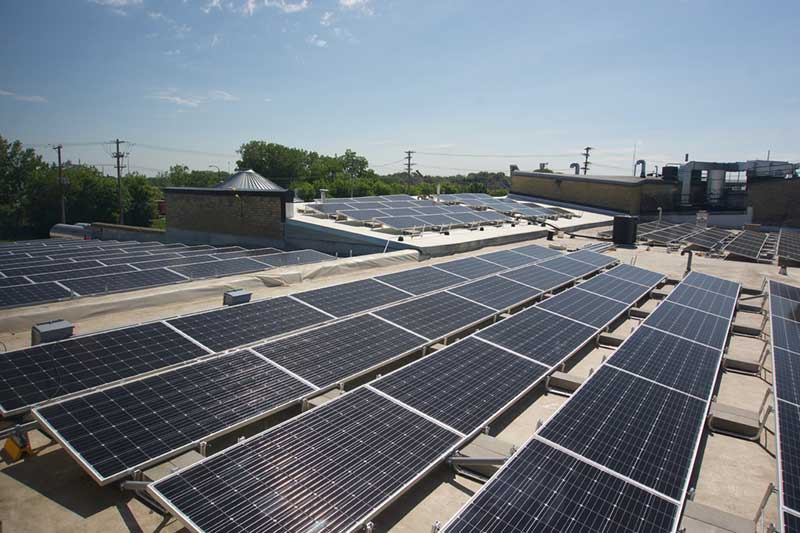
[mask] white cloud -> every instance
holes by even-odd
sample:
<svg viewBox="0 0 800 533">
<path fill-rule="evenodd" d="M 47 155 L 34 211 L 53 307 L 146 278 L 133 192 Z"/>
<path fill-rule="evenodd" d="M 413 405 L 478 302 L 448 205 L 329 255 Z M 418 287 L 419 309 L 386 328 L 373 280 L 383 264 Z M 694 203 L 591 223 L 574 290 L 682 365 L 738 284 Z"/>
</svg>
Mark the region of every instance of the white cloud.
<svg viewBox="0 0 800 533">
<path fill-rule="evenodd" d="M 191 27 L 185 24 L 182 24 L 167 16 L 160 12 L 154 12 L 152 11 L 147 13 L 151 19 L 162 22 L 169 26 L 174 36 L 178 38 L 182 38 L 191 31 Z"/>
<path fill-rule="evenodd" d="M 140 5 L 143 3 L 143 0 L 91 0 L 91 2 L 100 5 L 104 6 L 117 7 L 122 7 Z"/>
<path fill-rule="evenodd" d="M 164 52 L 164 55 L 169 56 L 176 56 L 181 54 L 181 50 L 179 49 L 175 49 L 173 50 L 168 50 Z"/>
<path fill-rule="evenodd" d="M 215 101 L 232 102 L 238 101 L 240 99 L 229 92 L 221 90 L 215 90 L 209 91 L 206 95 L 186 94 L 179 94 L 176 88 L 170 88 L 154 93 L 148 97 L 170 103 L 182 108 L 196 108 L 209 102 Z"/>
<path fill-rule="evenodd" d="M 346 40 L 349 44 L 355 44 L 359 42 L 352 33 L 348 30 L 344 28 L 338 27 L 333 27 L 333 33 L 337 38 Z"/>
<path fill-rule="evenodd" d="M 14 100 L 35 103 L 47 103 L 47 99 L 41 96 L 35 95 L 22 95 L 8 91 L 0 90 L 0 96 L 3 96 L 13 98 Z"/>
<path fill-rule="evenodd" d="M 369 0 L 338 0 L 339 5 L 342 9 L 353 10 L 359 10 L 366 14 L 373 15 L 373 11 Z"/>
<path fill-rule="evenodd" d="M 323 15 L 319 23 L 323 26 L 330 26 L 333 22 L 333 13 L 329 11 L 326 11 Z"/>
<path fill-rule="evenodd" d="M 211 10 L 214 9 L 222 10 L 221 1 L 222 0 L 211 0 L 205 7 L 201 8 L 206 14 L 210 13 Z"/>
<path fill-rule="evenodd" d="M 214 34 L 212 38 L 210 46 L 213 48 L 214 47 L 219 43 L 221 39 L 220 35 L 216 34 Z"/>
<path fill-rule="evenodd" d="M 265 0 L 265 6 L 270 7 L 274 7 L 287 14 L 300 12 L 306 10 L 310 5 L 309 0 L 302 0 L 295 2 L 284 0 Z"/>
<path fill-rule="evenodd" d="M 246 0 L 244 4 L 243 4 L 241 8 L 241 12 L 248 15 L 252 15 L 257 8 L 257 4 L 256 0 Z"/>
<path fill-rule="evenodd" d="M 115 15 L 120 16 L 127 16 L 127 12 L 125 10 L 117 8 L 113 8 L 110 12 Z"/>
<path fill-rule="evenodd" d="M 318 47 L 323 48 L 327 46 L 327 41 L 320 38 L 316 33 L 307 37 L 306 42 L 311 45 Z"/>
<path fill-rule="evenodd" d="M 219 90 L 214 90 L 209 93 L 210 100 L 218 100 L 230 102 L 239 100 L 239 98 L 225 91 Z"/>
<path fill-rule="evenodd" d="M 270 103 L 272 102 L 272 98 L 268 97 L 265 97 L 263 102 Z"/>
</svg>

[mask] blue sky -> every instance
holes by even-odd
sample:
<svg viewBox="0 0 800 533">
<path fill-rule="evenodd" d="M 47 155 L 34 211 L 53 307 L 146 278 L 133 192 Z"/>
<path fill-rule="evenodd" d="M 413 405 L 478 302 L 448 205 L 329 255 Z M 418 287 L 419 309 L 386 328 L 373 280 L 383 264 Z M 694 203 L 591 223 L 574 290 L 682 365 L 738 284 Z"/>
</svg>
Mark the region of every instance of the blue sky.
<svg viewBox="0 0 800 533">
<path fill-rule="evenodd" d="M 0 135 L 34 145 L 65 142 L 65 158 L 110 165 L 109 148 L 92 144 L 118 137 L 130 141 L 130 168 L 150 174 L 179 162 L 201 170 L 213 164 L 234 168 L 237 148 L 250 139 L 261 139 L 332 154 L 351 148 L 367 156 L 378 172 L 400 170 L 404 149 L 417 150 L 415 160 L 423 173 L 446 174 L 476 170 L 506 170 L 511 162 L 527 170 L 547 161 L 554 169 L 566 169 L 586 145 L 594 146 L 594 173 L 630 173 L 634 149 L 652 165 L 682 160 L 685 151 L 696 160 L 737 160 L 763 158 L 770 149 L 773 159 L 800 160 L 800 39 L 800 3 L 796 0 L 579 1 L 183 0 L 5 0 L 0 3 Z M 177 153 L 152 147 L 192 150 Z M 54 151 L 41 147 L 50 160 Z"/>
</svg>

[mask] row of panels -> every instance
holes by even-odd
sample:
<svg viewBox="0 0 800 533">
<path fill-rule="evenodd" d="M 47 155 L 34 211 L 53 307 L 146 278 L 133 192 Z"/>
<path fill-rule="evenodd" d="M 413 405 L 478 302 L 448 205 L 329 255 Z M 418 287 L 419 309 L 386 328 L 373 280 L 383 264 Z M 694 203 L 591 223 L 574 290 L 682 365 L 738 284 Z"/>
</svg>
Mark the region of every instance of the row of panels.
<svg viewBox="0 0 800 533">
<path fill-rule="evenodd" d="M 474 434 L 551 372 L 558 364 L 597 335 L 600 329 L 538 309 L 539 304 L 395 371 L 371 383 L 150 486 L 150 491 L 196 531 L 353 531 L 363 523 L 457 449 L 470 434 Z M 591 280 L 624 281 L 638 286 L 639 296 L 628 293 L 631 300 L 643 297 L 653 287 L 635 283 L 630 278 L 660 281 L 664 276 L 628 266 L 618 267 Z M 523 344 L 531 332 L 548 329 L 550 341 L 558 341 L 565 333 L 573 342 L 539 348 Z M 580 289 L 574 288 L 551 297 L 548 301 L 557 301 Z M 549 365 L 538 362 L 529 355 L 554 359 Z M 550 321 L 558 321 L 557 327 L 550 327 Z"/>
<path fill-rule="evenodd" d="M 456 515 L 444 529 L 449 532 L 604 530 L 609 531 L 675 531 L 692 471 L 711 398 L 716 383 L 726 339 L 738 299 L 739 284 L 692 272 L 619 348 Z M 699 315 L 685 316 L 662 329 L 661 308 L 673 315 L 675 306 L 689 306 L 690 302 L 710 299 L 717 302 L 716 310 L 725 315 L 726 335 L 720 339 L 713 334 L 699 342 L 684 338 L 672 329 L 682 322 L 699 320 Z"/>
</svg>

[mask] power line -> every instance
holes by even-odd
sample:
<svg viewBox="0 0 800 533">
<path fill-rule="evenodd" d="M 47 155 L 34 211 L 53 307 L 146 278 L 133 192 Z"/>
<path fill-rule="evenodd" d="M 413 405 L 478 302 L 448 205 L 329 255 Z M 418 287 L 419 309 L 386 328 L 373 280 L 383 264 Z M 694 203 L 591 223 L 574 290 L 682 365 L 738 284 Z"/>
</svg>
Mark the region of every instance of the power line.
<svg viewBox="0 0 800 533">
<path fill-rule="evenodd" d="M 120 225 L 124 224 L 123 203 L 122 198 L 121 175 L 122 169 L 123 167 L 122 160 L 127 154 L 120 151 L 120 144 L 125 144 L 126 141 L 115 140 L 116 150 L 113 155 L 116 160 L 118 195 L 118 207 L 119 211 L 118 222 Z"/>
<path fill-rule="evenodd" d="M 410 192 L 411 184 L 411 168 L 417 164 L 412 163 L 412 156 L 415 152 L 411 150 L 406 150 L 406 158 L 407 162 L 406 164 L 407 170 L 407 192 L 411 193 Z"/>
<path fill-rule="evenodd" d="M 388 166 L 401 163 L 405 161 L 405 157 L 396 161 L 385 163 L 373 165 L 370 165 L 370 168 L 376 168 Z"/>
<path fill-rule="evenodd" d="M 186 149 L 160 146 L 142 143 L 128 143 L 132 146 L 135 146 L 146 149 L 169 152 L 182 153 L 188 153 L 200 155 L 206 155 L 214 157 L 219 157 L 228 158 L 235 154 L 230 153 L 219 153 L 200 151 L 202 150 Z"/>
<path fill-rule="evenodd" d="M 589 163 L 590 165 L 589 160 L 590 152 L 593 148 L 589 146 L 587 146 L 584 150 L 583 155 L 585 159 L 584 161 L 583 170 L 584 175 L 586 175 L 588 171 Z"/>
<path fill-rule="evenodd" d="M 66 186 L 66 180 L 63 174 L 62 157 L 62 153 L 63 145 L 59 144 L 53 147 L 53 149 L 57 150 L 58 170 L 58 180 L 60 185 L 61 199 L 61 223 L 66 224 L 65 192 Z"/>
</svg>

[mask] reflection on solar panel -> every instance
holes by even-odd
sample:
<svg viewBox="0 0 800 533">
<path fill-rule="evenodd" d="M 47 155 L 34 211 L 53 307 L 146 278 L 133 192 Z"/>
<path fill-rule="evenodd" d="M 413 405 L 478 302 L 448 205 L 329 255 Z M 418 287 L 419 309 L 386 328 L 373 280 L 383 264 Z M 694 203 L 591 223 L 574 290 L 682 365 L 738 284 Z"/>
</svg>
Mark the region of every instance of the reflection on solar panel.
<svg viewBox="0 0 800 533">
<path fill-rule="evenodd" d="M 495 311 L 488 307 L 474 303 L 452 294 L 442 292 L 397 304 L 375 312 L 376 315 L 431 340 L 437 339 L 448 336 L 462 329 L 486 319 L 493 315 Z"/>
<path fill-rule="evenodd" d="M 722 242 L 729 238 L 732 234 L 731 232 L 718 228 L 709 228 L 705 230 L 685 238 L 686 242 L 702 248 L 711 250 L 720 247 Z"/>
<path fill-rule="evenodd" d="M 505 270 L 505 267 L 474 257 L 465 258 L 437 264 L 435 268 L 440 269 L 465 278 L 474 279 Z"/>
<path fill-rule="evenodd" d="M 464 282 L 465 278 L 430 267 L 423 267 L 381 276 L 374 278 L 402 290 L 418 295 Z"/>
<path fill-rule="evenodd" d="M 513 251 L 539 260 L 553 257 L 557 257 L 561 255 L 560 252 L 537 245 L 530 245 L 514 248 Z"/>
<path fill-rule="evenodd" d="M 114 274 L 60 281 L 65 286 L 82 296 L 107 293 L 152 287 L 186 281 L 185 277 L 165 269 L 156 269 L 130 272 L 121 274 Z"/>
<path fill-rule="evenodd" d="M 735 283 L 716 277 L 693 271 L 681 282 L 687 285 L 701 288 L 709 291 L 714 292 L 733 298 L 738 298 L 739 284 Z"/>
<path fill-rule="evenodd" d="M 597 328 L 584 325 L 568 319 L 559 317 L 535 307 L 531 307 L 477 333 L 476 336 L 549 366 L 558 363 L 567 356 L 583 346 L 598 332 Z"/>
<path fill-rule="evenodd" d="M 659 283 L 664 279 L 663 275 L 637 267 L 631 265 L 623 264 L 615 267 L 605 272 L 604 275 L 615 277 L 645 286 L 652 287 Z"/>
<path fill-rule="evenodd" d="M 571 282 L 575 279 L 571 275 L 563 274 L 534 265 L 522 268 L 500 274 L 503 277 L 541 290 L 547 292 Z"/>
<path fill-rule="evenodd" d="M 35 410 L 34 414 L 62 444 L 71 448 L 87 471 L 102 485 L 160 459 L 163 456 L 191 446 L 212 435 L 264 416 L 273 410 L 315 390 L 250 351 L 241 351 L 198 363 Z"/>
<path fill-rule="evenodd" d="M 0 278 L 0 287 L 4 287 L 8 286 L 29 284 L 32 282 L 22 276 L 16 276 L 14 277 Z"/>
<path fill-rule="evenodd" d="M 246 523 L 247 529 L 266 533 L 292 531 L 345 531 L 357 528 L 382 501 L 425 473 L 448 453 L 459 440 L 459 436 L 366 388 L 360 388 L 168 477 L 149 486 L 149 492 L 196 529 L 208 532 L 227 532 L 239 529 Z M 353 483 L 355 468 L 364 482 Z M 313 498 L 308 497 L 308 487 L 314 487 Z"/>
<path fill-rule="evenodd" d="M 617 262 L 618 259 L 588 250 L 579 250 L 579 251 L 569 254 L 569 258 L 575 260 L 590 264 L 600 268 L 608 266 Z"/>
<path fill-rule="evenodd" d="M 421 227 L 425 225 L 424 222 L 419 219 L 412 216 L 392 216 L 388 217 L 382 217 L 375 220 L 386 226 L 401 230 L 407 230 Z"/>
<path fill-rule="evenodd" d="M 578 261 L 574 261 L 568 257 L 556 257 L 555 259 L 551 259 L 539 263 L 539 266 L 553 270 L 574 278 L 579 278 L 597 270 L 599 267 Z"/>
<path fill-rule="evenodd" d="M 23 285 L 17 285 L 0 287 L 0 308 L 12 307 L 54 301 L 71 297 L 71 292 L 55 282 L 42 283 Z"/>
<path fill-rule="evenodd" d="M 301 250 L 294 252 L 287 252 L 276 254 L 271 254 L 264 256 L 260 256 L 256 258 L 258 261 L 274 267 L 280 267 L 319 263 L 319 262 L 332 261 L 335 257 L 313 250 Z"/>
<path fill-rule="evenodd" d="M 608 275 L 604 274 L 584 282 L 579 285 L 580 289 L 630 304 L 633 304 L 643 297 L 651 288 Z"/>
<path fill-rule="evenodd" d="M 800 233 L 782 228 L 779 237 L 777 251 L 778 256 L 795 261 L 800 261 Z"/>
<path fill-rule="evenodd" d="M 405 299 L 410 297 L 410 294 L 391 287 L 372 279 L 366 279 L 358 281 L 327 287 L 295 294 L 294 297 L 337 317 L 341 317 L 369 309 L 378 307 Z"/>
<path fill-rule="evenodd" d="M 543 293 L 543 291 L 497 276 L 491 276 L 448 290 L 455 294 L 490 307 L 498 311 L 510 308 L 525 302 Z"/>
<path fill-rule="evenodd" d="M 475 496 L 444 528 L 449 533 L 555 531 L 611 531 L 623 533 L 671 531 L 679 510 L 676 505 L 538 441 L 533 439 L 526 443 L 494 477 Z"/>
<path fill-rule="evenodd" d="M 724 318 L 691 308 L 665 301 L 648 317 L 647 324 L 652 327 L 698 342 L 721 349 L 726 342 L 730 321 Z"/>
<path fill-rule="evenodd" d="M 208 353 L 197 345 L 163 324 L 157 322 L 73 338 L 55 343 L 44 344 L 10 352 L 0 359 L 0 410 L 5 415 L 24 409 L 35 404 L 70 394 L 190 360 Z"/>
<path fill-rule="evenodd" d="M 167 322 L 214 351 L 220 351 L 264 339 L 329 320 L 331 317 L 289 297 L 279 297 L 171 319 Z"/>
<path fill-rule="evenodd" d="M 476 339 L 468 337 L 413 364 L 405 367 L 373 383 L 373 387 L 438 420 L 466 434 L 485 425 L 489 419 L 546 373 L 549 368 Z"/>
<path fill-rule="evenodd" d="M 667 298 L 668 301 L 677 303 L 726 318 L 730 317 L 736 306 L 737 300 L 718 293 L 707 291 L 697 287 L 681 284 L 672 291 Z"/>
<path fill-rule="evenodd" d="M 581 289 L 577 288 L 561 293 L 558 298 L 552 298 L 541 303 L 537 307 L 597 328 L 605 327 L 627 309 L 629 305 Z"/>
<path fill-rule="evenodd" d="M 517 252 L 513 250 L 506 250 L 479 255 L 480 258 L 503 266 L 507 268 L 513 268 L 525 265 L 531 263 L 531 257 Z"/>
<path fill-rule="evenodd" d="M 770 312 L 774 316 L 800 322 L 800 301 L 788 299 L 781 297 L 774 293 L 773 296 L 770 300 Z"/>
<path fill-rule="evenodd" d="M 338 383 L 346 378 L 352 378 L 399 357 L 422 348 L 428 341 L 371 315 L 363 315 L 265 344 L 254 348 L 259 353 L 321 388 Z"/>
</svg>

